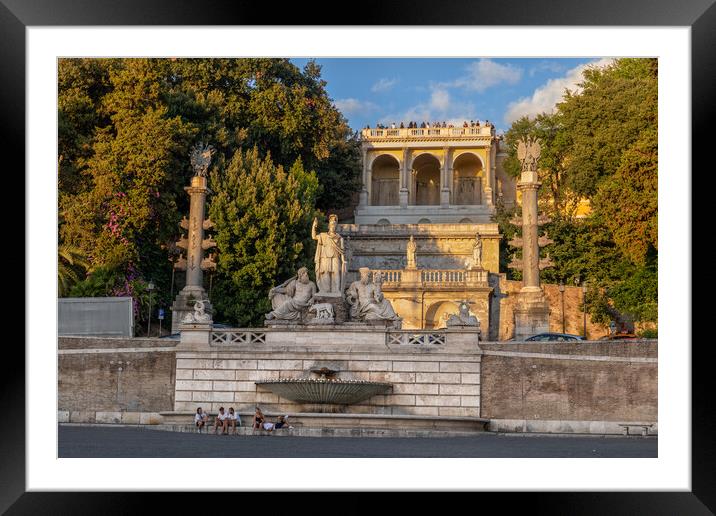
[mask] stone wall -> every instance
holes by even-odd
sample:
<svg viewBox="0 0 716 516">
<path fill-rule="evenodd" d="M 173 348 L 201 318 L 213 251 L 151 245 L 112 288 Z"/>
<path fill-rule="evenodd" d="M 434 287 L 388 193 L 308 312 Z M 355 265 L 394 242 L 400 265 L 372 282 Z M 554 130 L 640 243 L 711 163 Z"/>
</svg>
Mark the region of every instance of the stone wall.
<svg viewBox="0 0 716 516">
<path fill-rule="evenodd" d="M 411 344 L 410 337 L 428 333 L 386 332 L 375 329 L 341 330 L 327 328 L 305 331 L 251 329 L 252 341 L 227 341 L 202 344 L 204 350 L 166 339 L 59 338 L 58 404 L 60 422 L 89 422 L 146 424 L 162 422 L 161 412 L 195 412 L 197 405 L 214 415 L 220 406 L 232 406 L 241 413 L 252 412 L 256 403 L 269 413 L 315 412 L 320 407 L 297 404 L 279 397 L 255 381 L 312 377 L 311 369 L 326 367 L 339 371 L 338 378 L 391 382 L 391 390 L 343 409 L 345 413 L 394 415 L 480 417 L 491 419 L 492 430 L 620 433 L 619 423 L 636 422 L 656 423 L 658 403 L 658 341 L 554 343 L 476 343 L 475 333 L 444 331 L 444 342 Z M 395 335 L 408 337 L 399 342 Z"/>
<path fill-rule="evenodd" d="M 482 416 L 490 419 L 560 421 L 656 422 L 658 402 L 657 363 L 657 340 L 627 342 L 539 343 L 482 343 Z"/>
<path fill-rule="evenodd" d="M 338 378 L 366 380 L 392 383 L 392 388 L 384 394 L 374 396 L 363 402 L 342 408 L 346 413 L 445 416 L 479 416 L 480 358 L 474 334 L 448 333 L 446 345 L 391 345 L 386 342 L 386 334 L 378 330 L 356 331 L 342 331 L 328 329 L 301 332 L 281 331 L 267 332 L 266 342 L 236 346 L 215 347 L 210 351 L 178 351 L 175 411 L 194 411 L 199 406 L 215 414 L 221 406 L 232 406 L 240 412 L 251 411 L 257 403 L 267 412 L 315 412 L 322 407 L 302 405 L 279 397 L 263 386 L 256 385 L 255 381 L 313 377 L 311 369 L 326 367 L 339 371 Z"/>
<path fill-rule="evenodd" d="M 562 304 L 558 284 L 542 284 L 550 309 L 549 323 L 551 332 L 566 333 L 583 335 L 584 318 L 582 310 L 582 292 L 581 287 L 565 286 L 564 299 L 564 332 L 562 324 Z M 499 274 L 499 282 L 495 286 L 489 339 L 502 341 L 512 339 L 514 332 L 514 320 L 513 309 L 517 301 L 519 291 L 522 287 L 522 281 L 507 280 L 505 274 Z M 609 333 L 609 329 L 606 325 L 592 323 L 587 312 L 587 339 L 597 339 Z"/>
<path fill-rule="evenodd" d="M 162 339 L 74 337 L 60 337 L 58 355 L 58 409 L 61 421 L 80 422 L 120 422 L 133 423 L 148 422 L 158 418 L 151 415 L 163 411 L 172 410 L 174 401 L 175 359 L 175 348 L 177 341 Z"/>
</svg>

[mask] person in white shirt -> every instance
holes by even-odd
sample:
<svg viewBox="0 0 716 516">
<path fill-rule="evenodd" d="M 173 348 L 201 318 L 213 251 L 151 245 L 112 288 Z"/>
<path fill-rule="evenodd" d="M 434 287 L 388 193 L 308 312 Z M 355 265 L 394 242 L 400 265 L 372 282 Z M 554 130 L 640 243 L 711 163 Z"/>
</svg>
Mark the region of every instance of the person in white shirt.
<svg viewBox="0 0 716 516">
<path fill-rule="evenodd" d="M 237 426 L 240 427 L 241 423 L 240 416 L 235 412 L 233 407 L 230 407 L 228 411 L 228 418 L 227 420 L 228 428 L 233 428 L 233 434 L 237 434 Z"/>
<path fill-rule="evenodd" d="M 198 407 L 194 418 L 195 424 L 197 428 L 197 433 L 201 433 L 202 428 L 206 425 L 207 421 L 207 415 L 203 412 L 201 407 Z"/>
<path fill-rule="evenodd" d="M 219 412 L 216 417 L 215 422 L 215 434 L 218 434 L 220 427 L 222 430 L 222 434 L 227 436 L 228 432 L 228 413 L 225 412 L 224 407 L 220 407 Z"/>
</svg>

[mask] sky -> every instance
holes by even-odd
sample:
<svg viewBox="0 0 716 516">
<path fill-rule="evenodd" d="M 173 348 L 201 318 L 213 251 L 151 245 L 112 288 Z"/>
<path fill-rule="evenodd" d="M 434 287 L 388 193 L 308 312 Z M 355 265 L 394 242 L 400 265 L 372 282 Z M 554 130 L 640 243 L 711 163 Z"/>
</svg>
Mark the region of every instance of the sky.
<svg viewBox="0 0 716 516">
<path fill-rule="evenodd" d="M 498 133 L 506 131 L 513 121 L 524 115 L 533 116 L 545 111 L 550 112 L 562 97 L 565 89 L 577 90 L 583 68 L 592 65 L 603 66 L 612 60 L 594 57 L 590 58 L 465 59 L 449 58 L 345 58 L 315 59 L 322 68 L 322 78 L 327 82 L 326 91 L 355 131 L 369 125 L 374 128 L 377 122 L 386 124 L 414 121 L 444 121 L 457 125 L 470 120 L 490 121 L 496 126 Z M 293 58 L 292 62 L 302 68 L 309 59 Z"/>
</svg>

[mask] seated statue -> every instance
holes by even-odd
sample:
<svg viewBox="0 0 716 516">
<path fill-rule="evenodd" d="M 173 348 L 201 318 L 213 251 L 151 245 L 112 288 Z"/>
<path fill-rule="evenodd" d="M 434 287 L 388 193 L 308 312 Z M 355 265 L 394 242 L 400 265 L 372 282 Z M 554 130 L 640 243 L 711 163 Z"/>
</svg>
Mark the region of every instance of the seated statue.
<svg viewBox="0 0 716 516">
<path fill-rule="evenodd" d="M 393 309 L 390 301 L 384 298 L 380 285 L 380 277 L 377 282 L 370 282 L 370 269 L 363 267 L 359 269 L 361 279 L 352 283 L 346 293 L 346 300 L 350 306 L 350 314 L 352 319 L 361 321 L 380 320 L 385 320 L 396 321 L 400 319 Z"/>
<path fill-rule="evenodd" d="M 447 320 L 446 325 L 447 327 L 458 326 L 479 326 L 479 321 L 474 315 L 470 315 L 469 306 L 468 302 L 461 302 L 459 309 L 459 314 L 451 314 Z"/>
<path fill-rule="evenodd" d="M 306 267 L 301 267 L 297 273 L 297 277 L 293 277 L 282 284 L 271 289 L 269 293 L 269 298 L 272 304 L 273 310 L 265 316 L 267 320 L 279 319 L 282 320 L 300 320 L 303 310 L 309 307 L 313 302 L 313 298 L 316 293 L 316 286 L 314 282 L 310 281 Z"/>
</svg>

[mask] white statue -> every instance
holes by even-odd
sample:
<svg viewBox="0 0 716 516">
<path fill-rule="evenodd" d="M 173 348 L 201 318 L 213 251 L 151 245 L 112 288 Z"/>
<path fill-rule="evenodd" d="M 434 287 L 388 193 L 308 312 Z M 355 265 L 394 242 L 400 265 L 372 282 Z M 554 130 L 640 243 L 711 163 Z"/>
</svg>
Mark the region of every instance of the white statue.
<svg viewBox="0 0 716 516">
<path fill-rule="evenodd" d="M 352 282 L 346 293 L 346 300 L 351 307 L 350 312 L 351 318 L 362 321 L 377 320 L 399 321 L 400 319 L 393 309 L 390 301 L 384 298 L 381 288 L 381 278 L 379 274 L 377 277 L 378 283 L 370 282 L 370 270 L 366 267 L 359 268 L 360 276 L 360 280 Z"/>
<path fill-rule="evenodd" d="M 482 241 L 480 237 L 479 232 L 476 236 L 475 242 L 473 246 L 473 268 L 482 268 Z"/>
<path fill-rule="evenodd" d="M 317 303 L 309 306 L 309 312 L 315 312 L 316 315 L 315 320 L 316 322 L 325 323 L 334 323 L 334 314 L 333 305 L 330 303 Z"/>
<path fill-rule="evenodd" d="M 203 300 L 197 300 L 194 305 L 194 311 L 188 313 L 182 320 L 183 323 L 208 323 L 212 322 L 211 315 L 205 312 L 205 305 Z"/>
<path fill-rule="evenodd" d="M 407 269 L 416 269 L 416 245 L 412 234 L 409 241 L 407 245 Z"/>
<path fill-rule="evenodd" d="M 309 278 L 307 268 L 301 267 L 297 273 L 297 277 L 293 277 L 277 287 L 272 288 L 269 292 L 269 298 L 272 304 L 273 310 L 265 316 L 267 320 L 279 319 L 282 320 L 300 320 L 302 311 L 310 306 L 313 302 L 313 298 L 316 292 L 316 286 Z"/>
<path fill-rule="evenodd" d="M 343 238 L 336 232 L 337 216 L 333 214 L 329 216 L 329 228 L 328 232 L 317 233 L 317 219 L 314 218 L 311 235 L 313 239 L 318 241 L 315 256 L 316 281 L 319 291 L 319 295 L 329 295 L 340 296 L 343 290 L 343 285 L 346 269 L 346 261 Z"/>
<path fill-rule="evenodd" d="M 466 301 L 460 302 L 459 314 L 453 314 L 449 316 L 446 322 L 446 327 L 461 326 L 479 326 L 479 321 L 474 315 L 470 315 L 469 305 Z"/>
</svg>

